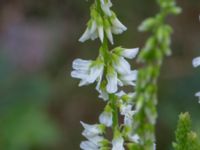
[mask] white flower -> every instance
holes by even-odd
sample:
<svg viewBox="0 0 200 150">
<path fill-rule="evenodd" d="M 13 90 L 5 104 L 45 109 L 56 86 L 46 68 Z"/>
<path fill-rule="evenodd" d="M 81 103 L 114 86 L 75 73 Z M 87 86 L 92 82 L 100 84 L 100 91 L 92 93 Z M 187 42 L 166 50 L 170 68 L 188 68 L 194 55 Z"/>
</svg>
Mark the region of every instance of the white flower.
<svg viewBox="0 0 200 150">
<path fill-rule="evenodd" d="M 93 61 L 89 60 L 75 59 L 73 62 L 72 68 L 76 70 L 74 70 L 71 72 L 71 76 L 74 78 L 77 78 L 82 80 L 79 85 L 80 86 L 89 84 L 88 80 L 87 82 L 88 74 L 89 70 L 91 65 Z"/>
<path fill-rule="evenodd" d="M 133 121 L 133 117 L 136 112 L 137 111 L 133 111 L 132 109 L 132 105 L 128 104 L 122 104 L 120 107 L 120 112 L 122 116 L 123 114 L 124 118 L 124 124 L 130 126 L 132 125 Z"/>
<path fill-rule="evenodd" d="M 131 67 L 129 63 L 122 57 L 118 57 L 117 55 L 117 57 L 113 64 L 114 67 L 119 74 L 129 74 L 131 71 Z"/>
<path fill-rule="evenodd" d="M 120 107 L 120 111 L 121 115 L 125 115 L 129 113 L 132 109 L 133 106 L 129 104 L 122 104 Z"/>
<path fill-rule="evenodd" d="M 133 48 L 129 49 L 120 47 L 115 47 L 117 48 L 113 49 L 114 53 L 119 56 L 122 56 L 126 58 L 131 59 L 135 58 L 138 53 L 139 49 L 140 48 Z"/>
<path fill-rule="evenodd" d="M 198 92 L 194 95 L 199 98 L 199 104 L 200 102 L 200 92 Z"/>
<path fill-rule="evenodd" d="M 71 72 L 71 76 L 75 78 L 81 79 L 81 83 L 80 81 L 79 86 L 87 85 L 93 83 L 97 80 L 103 75 L 104 65 L 102 61 L 100 60 L 93 61 L 89 60 L 75 59 L 72 66 L 74 70 Z"/>
<path fill-rule="evenodd" d="M 192 64 L 193 62 L 193 66 L 196 67 L 200 66 L 200 57 L 196 57 L 198 58 L 194 58 Z"/>
<path fill-rule="evenodd" d="M 82 141 L 80 145 L 81 149 L 86 150 L 91 150 L 89 149 L 93 150 L 97 149 L 98 150 L 101 145 L 102 141 L 104 141 L 104 137 L 100 135 L 104 134 L 103 133 L 105 129 L 104 125 L 101 125 L 97 124 L 91 125 L 81 122 L 81 123 L 84 128 L 84 132 L 83 130 L 82 135 L 88 139 L 88 141 Z"/>
<path fill-rule="evenodd" d="M 83 141 L 82 143 L 81 141 L 80 148 L 83 150 L 99 150 L 99 146 L 89 141 Z"/>
<path fill-rule="evenodd" d="M 111 127 L 113 122 L 112 120 L 113 116 L 112 117 L 112 112 L 108 112 L 104 111 L 105 112 L 101 113 L 100 117 L 99 115 L 99 120 L 101 124 L 103 124 L 108 127 Z"/>
<path fill-rule="evenodd" d="M 101 7 L 103 11 L 107 16 L 111 16 L 112 15 L 112 11 L 111 13 L 110 7 L 112 7 L 112 4 L 110 0 L 101 0 Z"/>
<path fill-rule="evenodd" d="M 106 90 L 98 89 L 96 90 L 99 92 L 99 96 L 97 97 L 104 99 L 102 100 L 107 101 L 109 99 L 109 95 L 107 91 Z"/>
<path fill-rule="evenodd" d="M 114 13 L 113 13 L 110 20 L 111 20 L 112 28 L 113 29 L 111 29 L 113 34 L 121 34 L 123 32 L 127 30 L 127 29 L 119 20 Z"/>
<path fill-rule="evenodd" d="M 103 44 L 104 36 L 104 30 L 103 25 L 100 25 L 98 28 L 98 34 L 101 41 Z"/>
<path fill-rule="evenodd" d="M 79 40 L 80 42 L 84 42 L 89 39 L 94 40 L 98 37 L 100 38 L 100 39 L 102 43 L 104 39 L 104 27 L 103 22 L 104 22 L 101 16 L 97 10 L 97 8 L 93 5 L 91 8 L 91 18 L 88 23 L 87 26 L 87 28 L 83 34 L 80 38 Z"/>
<path fill-rule="evenodd" d="M 132 135 L 129 135 L 129 138 L 132 142 L 139 143 L 140 137 L 136 134 Z"/>
<path fill-rule="evenodd" d="M 103 126 L 102 126 L 98 124 L 93 125 L 87 124 L 81 121 L 82 126 L 84 127 L 84 131 L 83 132 L 85 137 L 91 137 L 101 134 L 103 134 L 104 130 Z"/>
<path fill-rule="evenodd" d="M 138 53 L 139 49 L 140 48 L 135 48 L 131 49 L 122 49 L 121 54 L 121 55 L 126 58 L 131 59 L 135 58 Z"/>
<path fill-rule="evenodd" d="M 110 27 L 109 27 L 105 29 L 106 34 L 111 44 L 113 45 L 114 43 L 112 32 Z"/>
<path fill-rule="evenodd" d="M 120 86 L 126 85 L 130 85 L 135 86 L 135 81 L 137 80 L 137 76 L 138 72 L 137 70 L 132 70 L 134 71 L 131 71 L 127 74 L 121 74 L 119 77 L 119 82 Z"/>
<path fill-rule="evenodd" d="M 200 92 L 197 92 L 195 95 L 195 96 L 200 97 Z"/>
<path fill-rule="evenodd" d="M 124 139 L 120 136 L 115 138 L 114 138 L 112 142 L 112 150 L 125 150 L 124 145 L 123 147 L 124 141 Z"/>
<path fill-rule="evenodd" d="M 127 94 L 123 91 L 119 91 L 121 92 L 116 93 L 116 97 L 117 96 L 120 98 L 125 95 Z"/>
<path fill-rule="evenodd" d="M 154 150 L 156 150 L 156 144 L 154 142 L 153 149 Z"/>
<path fill-rule="evenodd" d="M 108 69 L 106 77 L 107 81 L 107 85 L 106 88 L 108 93 L 113 93 L 117 92 L 118 87 L 117 83 L 118 85 L 118 81 L 117 74 L 113 68 L 112 67 L 108 67 Z"/>
<path fill-rule="evenodd" d="M 95 40 L 97 37 L 98 36 L 96 31 L 97 29 L 97 24 L 95 20 L 91 19 L 88 24 L 88 27 L 87 28 L 83 34 L 80 38 L 79 41 L 81 42 L 85 42 L 85 41 L 90 39 Z"/>
</svg>

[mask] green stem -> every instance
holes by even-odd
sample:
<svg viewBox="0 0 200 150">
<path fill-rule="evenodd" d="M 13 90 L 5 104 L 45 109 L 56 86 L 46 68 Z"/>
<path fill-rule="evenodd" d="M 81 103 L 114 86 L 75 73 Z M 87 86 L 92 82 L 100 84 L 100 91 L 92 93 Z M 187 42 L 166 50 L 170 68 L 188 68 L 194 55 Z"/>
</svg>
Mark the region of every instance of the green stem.
<svg viewBox="0 0 200 150">
<path fill-rule="evenodd" d="M 115 131 L 119 131 L 119 127 L 118 114 L 118 110 L 117 106 L 116 101 L 117 100 L 115 95 L 114 94 L 110 94 L 109 97 L 113 111 L 112 114 L 113 112 L 113 133 L 115 133 Z"/>
<path fill-rule="evenodd" d="M 117 99 L 115 95 L 116 94 L 109 94 L 109 101 L 111 104 L 112 109 L 113 123 L 112 130 L 113 128 L 113 136 L 114 138 L 114 134 L 118 131 L 119 131 L 119 128 L 118 111 L 117 105 L 116 101 L 117 103 Z M 108 41 L 106 37 L 105 37 L 103 42 L 102 44 L 101 51 L 102 49 L 102 54 L 104 58 L 105 63 L 106 62 L 109 62 L 109 58 L 110 60 L 109 55 L 110 57 L 108 47 Z"/>
</svg>

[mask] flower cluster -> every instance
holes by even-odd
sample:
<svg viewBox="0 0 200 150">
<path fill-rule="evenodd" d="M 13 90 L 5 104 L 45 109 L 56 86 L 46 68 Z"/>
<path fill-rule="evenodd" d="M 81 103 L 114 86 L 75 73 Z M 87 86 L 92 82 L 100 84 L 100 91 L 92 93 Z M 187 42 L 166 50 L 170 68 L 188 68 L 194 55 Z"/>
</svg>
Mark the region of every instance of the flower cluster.
<svg viewBox="0 0 200 150">
<path fill-rule="evenodd" d="M 107 58 L 108 56 L 109 60 L 103 57 L 102 51 L 99 56 L 95 61 L 89 60 L 75 59 L 72 66 L 74 70 L 74 71 L 71 72 L 71 76 L 75 78 L 81 79 L 79 86 L 81 86 L 91 84 L 95 82 L 96 80 L 97 84 L 96 88 L 99 93 L 101 93 L 99 97 L 105 99 L 103 100 L 108 100 L 108 94 L 116 93 L 118 90 L 118 86 L 130 85 L 134 86 L 135 84 L 136 79 L 137 75 L 137 71 L 135 70 L 131 70 L 131 67 L 129 63 L 124 59 L 127 58 L 131 59 L 135 57 L 138 52 L 138 48 L 128 49 L 118 47 L 107 53 Z"/>
<path fill-rule="evenodd" d="M 91 13 L 91 18 L 87 24 L 87 28 L 79 40 L 80 42 L 84 42 L 89 39 L 94 40 L 98 37 L 103 45 L 100 48 L 98 57 L 94 60 L 84 60 L 79 58 L 74 60 L 72 65 L 73 71 L 71 72 L 71 76 L 80 80 L 79 86 L 83 86 L 91 84 L 96 83 L 96 89 L 99 94 L 99 98 L 100 98 L 107 102 L 107 103 L 103 111 L 99 116 L 99 123 L 91 125 L 81 122 L 84 129 L 82 135 L 88 140 L 81 142 L 80 147 L 83 150 L 125 150 L 126 146 L 132 143 L 139 143 L 140 139 L 138 135 L 134 134 L 133 130 L 132 125 L 134 121 L 134 115 L 137 113 L 134 109 L 133 97 L 136 95 L 133 93 L 126 94 L 124 91 L 119 92 L 121 87 L 126 86 L 135 86 L 136 81 L 137 77 L 137 70 L 132 70 L 130 63 L 125 59 L 131 59 L 135 58 L 138 53 L 139 49 L 137 48 L 133 48 L 129 49 L 120 47 L 113 48 L 112 50 L 109 50 L 107 40 L 109 40 L 111 44 L 114 44 L 113 34 L 119 34 L 128 29 L 119 21 L 119 20 L 111 9 L 112 5 L 111 0 L 95 0 L 90 9 Z M 113 136 L 112 140 L 107 139 L 106 128 L 112 129 Z M 123 117 L 123 121 L 119 120 Z"/>
<path fill-rule="evenodd" d="M 195 57 L 197 58 L 194 58 L 192 63 L 194 67 L 196 67 L 200 66 L 200 57 Z M 200 92 L 198 92 L 194 95 L 197 96 L 199 99 L 199 104 L 200 102 Z"/>
<path fill-rule="evenodd" d="M 111 127 L 113 124 L 113 108 L 111 107 L 111 103 L 108 103 L 105 108 L 103 112 L 100 114 L 99 119 L 99 124 L 90 125 L 82 122 L 81 123 L 84 129 L 82 133 L 82 135 L 88 140 L 86 141 L 82 141 L 80 145 L 81 149 L 86 150 L 111 150 L 109 149 L 116 150 L 125 150 L 125 140 L 127 143 L 139 143 L 139 139 L 140 139 L 138 135 L 132 133 L 132 127 L 133 117 L 136 112 L 133 109 L 133 105 L 132 100 L 134 96 L 134 93 L 132 93 L 126 94 L 126 93 L 122 91 L 118 93 L 116 93 L 117 103 L 117 107 L 119 108 L 120 114 L 124 119 L 123 123 L 121 125 L 122 129 L 114 131 L 114 136 L 112 141 L 111 142 L 107 139 L 105 137 L 105 131 L 106 127 Z"/>
<path fill-rule="evenodd" d="M 91 7 L 91 18 L 88 22 L 87 24 L 87 28 L 79 40 L 80 42 L 84 42 L 89 39 L 94 40 L 99 37 L 100 41 L 103 43 L 105 37 L 104 32 L 112 45 L 113 43 L 114 45 L 113 35 L 111 34 L 121 34 L 122 32 L 127 30 L 127 29 L 119 20 L 114 12 L 110 9 L 112 6 L 112 4 L 110 0 L 97 0 Z"/>
</svg>

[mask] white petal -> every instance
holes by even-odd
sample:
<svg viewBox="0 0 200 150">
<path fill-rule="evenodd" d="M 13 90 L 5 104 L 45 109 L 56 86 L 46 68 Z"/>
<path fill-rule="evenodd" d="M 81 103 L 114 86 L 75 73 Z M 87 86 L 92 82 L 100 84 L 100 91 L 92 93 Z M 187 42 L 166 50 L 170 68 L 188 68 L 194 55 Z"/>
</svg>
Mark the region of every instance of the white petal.
<svg viewBox="0 0 200 150">
<path fill-rule="evenodd" d="M 101 7 L 103 11 L 107 16 L 111 16 L 112 14 L 112 13 L 109 6 L 106 4 L 102 5 L 101 6 Z"/>
<path fill-rule="evenodd" d="M 196 57 L 198 58 L 194 58 L 192 64 L 193 62 L 193 66 L 196 67 L 200 66 L 200 57 Z"/>
<path fill-rule="evenodd" d="M 72 67 L 73 69 L 78 70 L 88 70 L 92 62 L 91 60 L 76 59 L 75 59 L 73 62 Z"/>
<path fill-rule="evenodd" d="M 123 30 L 120 28 L 113 26 L 112 26 L 111 30 L 113 34 L 119 34 L 123 33 Z"/>
<path fill-rule="evenodd" d="M 83 141 L 82 143 L 81 141 L 80 148 L 83 150 L 99 150 L 98 146 L 93 143 L 89 141 Z"/>
<path fill-rule="evenodd" d="M 119 20 L 119 19 L 115 17 L 116 18 L 112 20 L 112 22 L 113 26 L 114 26 L 123 30 L 124 31 L 128 30 L 127 29 Z"/>
<path fill-rule="evenodd" d="M 97 30 L 91 34 L 90 39 L 94 41 L 94 40 L 98 38 L 98 34 Z"/>
<path fill-rule="evenodd" d="M 129 138 L 132 142 L 139 143 L 140 138 L 136 133 L 135 135 L 129 136 Z"/>
<path fill-rule="evenodd" d="M 110 28 L 109 28 L 107 29 L 106 30 L 106 34 L 111 44 L 114 44 L 112 33 Z"/>
<path fill-rule="evenodd" d="M 200 92 L 197 92 L 195 95 L 195 96 L 200 97 Z"/>
<path fill-rule="evenodd" d="M 120 111 L 121 115 L 125 115 L 131 111 L 132 109 L 132 105 L 128 104 L 130 105 L 124 104 L 122 104 L 120 108 Z"/>
<path fill-rule="evenodd" d="M 111 127 L 112 125 L 112 113 L 110 112 L 105 112 L 101 113 L 101 115 L 99 117 L 99 121 L 100 123 L 106 125 L 104 126 Z"/>
<path fill-rule="evenodd" d="M 194 95 L 199 98 L 199 104 L 200 102 L 200 92 L 198 92 Z"/>
<path fill-rule="evenodd" d="M 97 27 L 96 21 L 92 21 L 92 24 L 90 30 L 90 34 L 93 34 L 95 31 L 96 33 Z"/>
<path fill-rule="evenodd" d="M 100 93 L 98 97 L 104 99 L 102 100 L 107 101 L 109 98 L 109 96 L 107 92 L 103 90 L 99 90 L 99 94 Z"/>
<path fill-rule="evenodd" d="M 84 42 L 89 39 L 90 39 L 90 34 L 91 36 L 90 30 L 87 28 L 86 30 L 80 38 L 79 40 L 80 42 Z"/>
<path fill-rule="evenodd" d="M 126 94 L 124 91 L 119 91 L 121 92 L 116 93 L 116 96 L 121 97 Z"/>
<path fill-rule="evenodd" d="M 86 80 L 88 76 L 87 72 L 75 70 L 71 72 L 71 76 L 74 78 L 83 79 L 81 80 Z"/>
<path fill-rule="evenodd" d="M 98 31 L 99 37 L 102 43 L 103 43 L 104 37 L 104 33 L 103 26 L 99 26 L 98 29 Z"/>
<path fill-rule="evenodd" d="M 91 134 L 95 135 L 99 134 L 103 133 L 102 132 L 97 124 L 93 125 L 87 124 L 81 121 L 80 123 L 81 123 L 85 130 L 88 130 L 86 131 L 91 132 Z"/>
<path fill-rule="evenodd" d="M 108 73 L 106 77 L 108 83 L 107 84 L 106 88 L 108 93 L 113 93 L 117 92 L 118 88 L 117 84 L 118 86 L 118 81 L 117 74 L 118 73 L 114 72 L 111 74 Z"/>
<path fill-rule="evenodd" d="M 105 5 L 105 4 L 104 0 L 101 0 L 101 4 L 104 5 Z"/>
<path fill-rule="evenodd" d="M 124 139 L 121 137 L 117 137 L 119 138 L 115 138 L 112 142 L 112 150 L 125 150 L 123 145 L 124 143 Z"/>
<path fill-rule="evenodd" d="M 136 113 L 136 111 L 129 111 L 126 115 L 125 113 L 124 122 L 125 125 L 130 125 L 131 126 L 133 122 L 133 117 Z"/>
<path fill-rule="evenodd" d="M 79 87 L 91 84 L 87 81 L 87 77 L 84 78 L 86 79 L 82 79 L 79 84 Z"/>
<path fill-rule="evenodd" d="M 130 74 L 131 70 L 130 64 L 122 57 L 118 57 L 120 58 L 117 60 L 118 61 L 114 63 L 114 67 L 117 71 L 119 74 Z"/>
<path fill-rule="evenodd" d="M 120 79 L 124 86 L 125 85 L 130 85 L 135 86 L 135 82 L 137 79 L 137 75 L 138 71 L 136 70 L 132 71 L 130 73 L 126 74 L 120 76 Z"/>
<path fill-rule="evenodd" d="M 154 150 L 156 150 L 156 144 L 154 142 L 153 149 Z"/>
<path fill-rule="evenodd" d="M 101 145 L 101 142 L 105 139 L 101 136 L 96 136 L 88 138 L 88 140 L 95 144 L 99 146 Z"/>
<path fill-rule="evenodd" d="M 135 58 L 139 50 L 139 48 L 134 48 L 132 49 L 124 49 L 121 54 L 122 56 L 127 58 L 131 59 Z"/>
<path fill-rule="evenodd" d="M 100 79 L 103 74 L 104 67 L 102 63 L 101 65 L 97 65 L 90 68 L 89 76 L 87 77 L 87 81 L 90 83 L 94 83 L 99 77 Z"/>
</svg>

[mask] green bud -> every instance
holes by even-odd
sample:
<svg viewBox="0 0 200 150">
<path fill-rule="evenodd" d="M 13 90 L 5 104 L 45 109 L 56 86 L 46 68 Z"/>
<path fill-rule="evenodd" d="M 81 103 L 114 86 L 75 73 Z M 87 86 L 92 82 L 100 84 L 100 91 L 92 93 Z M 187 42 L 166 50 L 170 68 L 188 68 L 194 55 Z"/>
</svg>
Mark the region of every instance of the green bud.
<svg viewBox="0 0 200 150">
<path fill-rule="evenodd" d="M 142 32 L 152 30 L 155 26 L 157 23 L 155 19 L 153 18 L 149 18 L 144 21 L 142 23 L 139 27 L 138 30 Z"/>
</svg>

